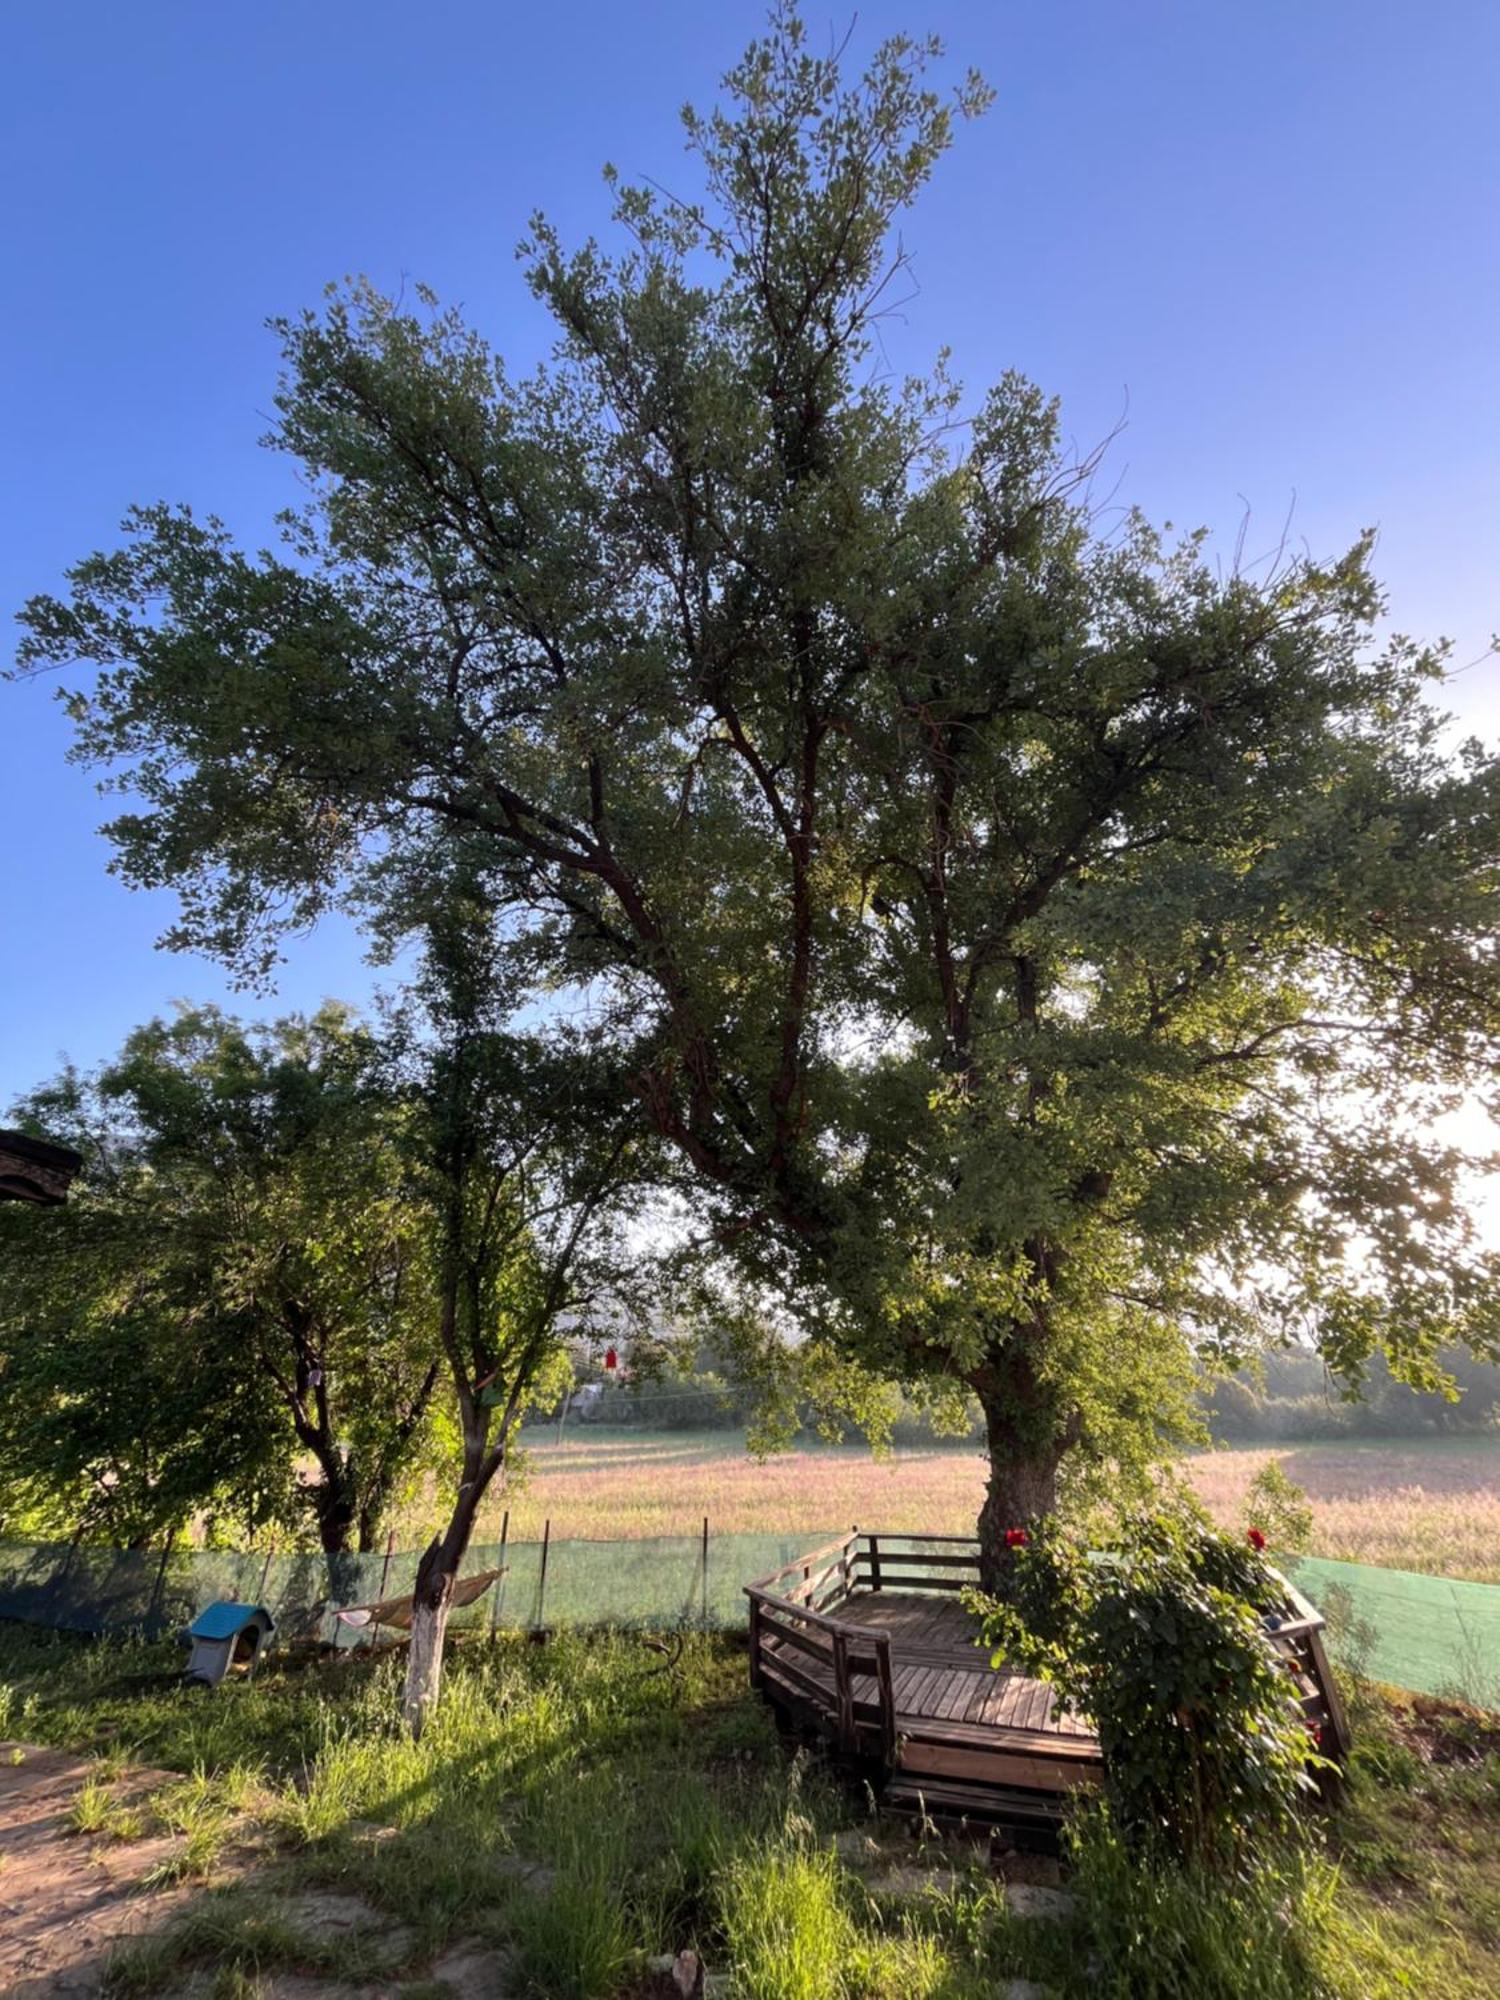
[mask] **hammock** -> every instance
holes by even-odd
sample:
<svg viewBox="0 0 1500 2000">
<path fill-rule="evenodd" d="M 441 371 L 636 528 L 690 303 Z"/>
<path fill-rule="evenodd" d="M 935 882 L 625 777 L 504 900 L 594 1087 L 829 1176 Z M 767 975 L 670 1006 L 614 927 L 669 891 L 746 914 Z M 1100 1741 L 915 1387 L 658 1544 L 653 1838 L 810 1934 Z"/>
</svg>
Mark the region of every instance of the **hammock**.
<svg viewBox="0 0 1500 2000">
<path fill-rule="evenodd" d="M 414 1594 L 407 1594 L 366 1605 L 337 1609 L 334 1614 L 340 1622 L 354 1629 L 382 1626 L 409 1631 L 412 1620 Z M 503 1567 L 472 1574 L 457 1581 L 450 1602 L 450 1610 L 469 1605 L 482 1595 L 494 1581 L 506 1572 Z"/>
</svg>

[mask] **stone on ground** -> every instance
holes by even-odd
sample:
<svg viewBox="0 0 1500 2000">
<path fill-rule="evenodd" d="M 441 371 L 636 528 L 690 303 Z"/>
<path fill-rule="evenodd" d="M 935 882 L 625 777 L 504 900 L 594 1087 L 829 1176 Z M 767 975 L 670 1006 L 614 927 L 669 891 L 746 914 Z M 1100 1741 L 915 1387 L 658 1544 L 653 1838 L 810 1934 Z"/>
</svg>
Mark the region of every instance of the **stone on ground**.
<svg viewBox="0 0 1500 2000">
<path fill-rule="evenodd" d="M 1035 1884 L 1009 1881 L 1005 1884 L 1005 1898 L 1011 1914 L 1019 1918 L 1061 1919 L 1071 1914 L 1076 1905 L 1076 1899 L 1065 1891 Z"/>
<path fill-rule="evenodd" d="M 451 1947 L 431 1967 L 425 1976 L 426 1981 L 440 1984 L 448 1988 L 453 2000 L 504 2000 L 515 1988 L 511 1985 L 512 1968 L 509 1956 L 501 1950 L 468 1941 Z"/>
</svg>

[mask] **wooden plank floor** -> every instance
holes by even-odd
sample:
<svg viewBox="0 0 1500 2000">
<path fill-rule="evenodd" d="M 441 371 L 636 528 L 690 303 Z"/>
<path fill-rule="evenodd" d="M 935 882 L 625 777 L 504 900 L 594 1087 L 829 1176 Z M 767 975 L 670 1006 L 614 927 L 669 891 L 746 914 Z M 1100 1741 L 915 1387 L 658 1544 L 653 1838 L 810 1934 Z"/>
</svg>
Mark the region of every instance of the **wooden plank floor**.
<svg viewBox="0 0 1500 2000">
<path fill-rule="evenodd" d="M 1088 1726 L 1057 1703 L 1052 1688 L 1023 1675 L 991 1667 L 985 1650 L 977 1644 L 979 1624 L 960 1603 L 933 1595 L 885 1590 L 857 1593 L 830 1607 L 829 1614 L 843 1624 L 887 1632 L 891 1638 L 892 1679 L 898 1729 L 907 1724 L 952 1724 L 967 1737 L 970 1729 L 1053 1739 L 1058 1754 L 1096 1750 L 1096 1739 Z M 873 1680 L 856 1676 L 853 1690 L 856 1701 L 878 1700 Z M 807 1656 L 799 1656 L 798 1664 L 821 1680 L 825 1677 Z M 766 1650 L 773 1659 L 777 1647 L 772 1640 Z"/>
</svg>

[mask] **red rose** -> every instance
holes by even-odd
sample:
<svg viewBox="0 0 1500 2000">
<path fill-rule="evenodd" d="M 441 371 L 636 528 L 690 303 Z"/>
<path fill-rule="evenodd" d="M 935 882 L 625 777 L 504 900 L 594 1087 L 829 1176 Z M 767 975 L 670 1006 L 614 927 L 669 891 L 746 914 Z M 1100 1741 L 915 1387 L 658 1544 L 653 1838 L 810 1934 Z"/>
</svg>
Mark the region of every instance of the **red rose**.
<svg viewBox="0 0 1500 2000">
<path fill-rule="evenodd" d="M 1247 1539 L 1252 1548 L 1259 1552 L 1263 1551 L 1266 1546 L 1266 1535 L 1257 1527 L 1253 1526 L 1248 1529 Z"/>
<path fill-rule="evenodd" d="M 1030 1539 L 1027 1531 L 1022 1528 L 1009 1528 L 1005 1534 L 1005 1543 L 1008 1548 L 1026 1547 Z"/>
</svg>

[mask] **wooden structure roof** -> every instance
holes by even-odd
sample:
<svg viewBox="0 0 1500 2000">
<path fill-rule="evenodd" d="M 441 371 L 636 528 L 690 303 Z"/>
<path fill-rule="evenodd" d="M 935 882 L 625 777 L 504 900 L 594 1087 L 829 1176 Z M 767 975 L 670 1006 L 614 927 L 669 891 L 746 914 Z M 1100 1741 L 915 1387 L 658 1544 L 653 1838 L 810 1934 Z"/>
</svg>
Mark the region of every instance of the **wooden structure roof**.
<svg viewBox="0 0 1500 2000">
<path fill-rule="evenodd" d="M 0 1200 L 19 1200 L 41 1205 L 57 1205 L 64 1201 L 72 1181 L 82 1165 L 82 1156 L 73 1149 L 47 1142 L 16 1131 L 0 1130 Z"/>
</svg>

